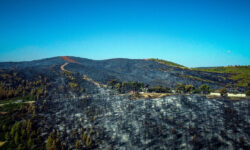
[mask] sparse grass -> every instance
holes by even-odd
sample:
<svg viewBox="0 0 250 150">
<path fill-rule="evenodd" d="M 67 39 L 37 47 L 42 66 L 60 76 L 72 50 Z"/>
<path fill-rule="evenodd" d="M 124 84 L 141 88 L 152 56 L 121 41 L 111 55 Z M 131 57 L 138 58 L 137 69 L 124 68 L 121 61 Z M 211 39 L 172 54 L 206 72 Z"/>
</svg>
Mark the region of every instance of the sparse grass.
<svg viewBox="0 0 250 150">
<path fill-rule="evenodd" d="M 16 103 L 19 101 L 17 100 L 21 100 L 23 101 L 19 103 L 28 102 L 33 101 L 30 99 L 16 98 L 13 99 L 7 100 L 0 100 L 0 104 L 5 104 L 12 103 Z"/>
<path fill-rule="evenodd" d="M 206 80 L 201 78 L 189 75 L 181 75 L 181 77 L 187 78 L 195 80 L 203 81 L 204 82 L 215 83 L 215 82 L 210 80 Z"/>
<path fill-rule="evenodd" d="M 211 99 L 216 98 L 220 98 L 222 96 L 210 95 L 206 95 L 206 98 Z"/>
<path fill-rule="evenodd" d="M 167 96 L 170 96 L 172 94 L 168 93 L 138 93 L 140 94 L 135 96 L 135 94 L 132 95 L 134 99 L 141 98 L 159 98 Z"/>
<path fill-rule="evenodd" d="M 149 60 L 154 61 L 159 63 L 167 65 L 181 68 L 186 69 L 188 68 L 186 67 L 181 65 L 173 62 L 160 59 L 150 58 L 146 60 Z"/>
<path fill-rule="evenodd" d="M 73 89 L 78 87 L 79 85 L 78 84 L 73 82 L 69 82 L 68 85 L 69 83 L 69 87 Z"/>
<path fill-rule="evenodd" d="M 226 67 L 222 67 L 206 68 L 193 68 L 193 70 L 196 70 L 208 72 L 220 73 L 224 73 L 228 74 L 230 79 L 237 82 L 237 85 L 240 86 L 245 87 L 249 85 L 250 83 L 250 66 L 230 66 Z"/>
<path fill-rule="evenodd" d="M 246 100 L 249 98 L 245 97 L 226 97 L 227 100 L 235 101 Z M 207 95 L 206 94 L 206 98 L 211 99 L 218 99 L 218 100 L 223 98 L 221 96 Z"/>
</svg>

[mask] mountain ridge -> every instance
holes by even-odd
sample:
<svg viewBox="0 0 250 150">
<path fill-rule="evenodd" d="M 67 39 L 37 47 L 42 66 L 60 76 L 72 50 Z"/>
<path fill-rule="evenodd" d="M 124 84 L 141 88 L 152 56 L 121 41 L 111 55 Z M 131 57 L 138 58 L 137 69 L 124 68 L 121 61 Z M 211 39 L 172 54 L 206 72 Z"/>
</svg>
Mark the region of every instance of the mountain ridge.
<svg viewBox="0 0 250 150">
<path fill-rule="evenodd" d="M 205 71 L 201 68 L 195 69 L 186 67 L 172 62 L 164 61 L 168 63 L 161 63 L 164 60 L 160 60 L 160 63 L 156 60 L 148 59 L 139 59 L 117 58 L 101 60 L 94 60 L 86 58 L 77 57 L 71 56 L 59 56 L 37 60 L 20 62 L 0 62 L 0 69 L 5 69 L 20 70 L 31 69 L 34 71 L 41 72 L 41 70 L 49 70 L 49 68 L 54 67 L 60 68 L 59 66 L 63 65 L 66 61 L 68 64 L 64 66 L 66 70 L 70 71 L 70 72 L 83 74 L 88 76 L 94 80 L 103 84 L 107 84 L 111 80 L 117 80 L 121 82 L 141 82 L 147 84 L 152 87 L 155 86 L 162 86 L 166 87 L 175 88 L 179 83 L 186 84 L 190 84 L 198 87 L 204 84 L 208 84 L 212 89 L 218 89 L 223 87 L 234 88 L 236 87 L 244 91 L 249 87 L 247 82 L 244 86 L 237 86 L 238 81 L 231 77 L 229 73 Z M 248 81 L 248 79 L 244 79 L 243 81 Z M 243 77 L 248 78 L 246 75 Z"/>
<path fill-rule="evenodd" d="M 235 65 L 219 66 L 207 66 L 191 67 L 187 67 L 181 64 L 180 64 L 170 61 L 162 59 L 154 58 L 143 58 L 141 59 L 137 58 L 139 59 L 127 58 L 116 58 L 100 59 L 92 59 L 83 57 L 73 56 L 53 56 L 55 57 L 50 57 L 38 59 L 31 60 L 19 61 L 0 61 L 0 65 L 2 63 L 8 63 L 12 64 L 17 63 L 23 63 L 32 62 L 48 60 L 52 59 L 56 59 L 64 57 L 74 58 L 79 59 L 77 58 L 83 59 L 95 61 L 99 61 L 112 60 L 124 60 L 122 59 L 127 60 L 147 60 L 145 61 L 160 60 L 165 61 L 179 65 L 184 67 L 187 68 L 191 69 L 196 68 L 200 69 L 207 68 L 213 68 L 222 67 L 239 66 L 250 66 L 250 65 Z"/>
<path fill-rule="evenodd" d="M 16 139 L 20 139 L 21 143 L 31 147 L 28 141 L 32 138 L 36 149 L 49 149 L 55 142 L 59 149 L 79 149 L 79 142 L 82 149 L 132 149 L 183 149 L 187 147 L 191 149 L 200 149 L 208 147 L 214 149 L 231 149 L 238 147 L 249 148 L 249 108 L 249 98 L 233 100 L 226 97 L 208 97 L 203 91 L 207 90 L 208 85 L 213 89 L 221 88 L 238 82 L 231 80 L 229 74 L 186 69 L 148 60 L 116 59 L 98 61 L 76 57 L 57 57 L 53 58 L 9 65 L 5 63 L 0 64 L 0 102 L 8 102 L 13 104 L 28 100 L 35 101 L 30 107 L 13 108 L 13 114 L 5 114 L 4 119 L 13 121 L 13 125 L 1 120 L 1 126 L 5 125 L 8 129 L 4 132 L 0 132 L 1 139 L 6 141 L 5 147 L 17 147 L 19 143 Z M 20 125 L 27 129 L 27 138 L 17 137 L 23 133 L 18 130 Z M 143 94 L 166 94 L 163 96 L 152 96 L 144 97 Z M 5 113 L 5 107 L 9 107 L 9 103 L 0 108 L 0 113 Z M 200 94 L 192 94 L 194 90 L 200 90 Z M 22 114 L 28 117 L 27 121 L 23 121 Z M 179 89 L 179 82 L 185 86 Z M 31 121 L 33 126 L 30 133 Z M 238 90 L 244 91 L 247 87 Z M 232 134 L 231 130 L 236 131 Z"/>
</svg>

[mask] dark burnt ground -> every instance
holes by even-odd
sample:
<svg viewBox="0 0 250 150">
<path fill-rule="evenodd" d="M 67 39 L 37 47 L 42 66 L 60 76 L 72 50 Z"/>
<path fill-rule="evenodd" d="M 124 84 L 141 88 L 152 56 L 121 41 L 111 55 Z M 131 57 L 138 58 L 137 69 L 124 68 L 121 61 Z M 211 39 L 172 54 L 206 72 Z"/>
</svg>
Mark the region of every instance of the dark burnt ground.
<svg viewBox="0 0 250 150">
<path fill-rule="evenodd" d="M 44 119 L 40 124 L 43 128 L 43 135 L 46 136 L 52 131 L 61 131 L 61 138 L 69 148 L 73 150 L 75 141 L 80 139 L 81 129 L 89 133 L 91 129 L 90 137 L 94 141 L 90 149 L 103 149 L 107 148 L 120 149 L 240 149 L 250 149 L 249 135 L 250 137 L 250 111 L 250 100 L 234 101 L 230 101 L 226 99 L 206 99 L 205 97 L 197 95 L 175 96 L 171 96 L 157 99 L 139 100 L 131 100 L 126 96 L 122 96 L 116 95 L 113 91 L 102 88 L 99 88 L 97 93 L 91 95 L 79 98 L 63 98 L 45 101 L 41 101 L 41 103 L 37 103 L 40 107 L 39 115 Z M 82 142 L 82 149 L 86 148 L 84 142 Z M 77 134 L 72 134 L 77 131 Z"/>
<path fill-rule="evenodd" d="M 120 59 L 98 60 L 94 60 L 86 59 L 75 57 L 70 57 L 80 63 L 77 64 L 71 63 L 64 68 L 73 72 L 78 72 L 84 74 L 88 76 L 94 80 L 104 84 L 113 79 L 123 82 L 124 81 L 133 81 L 142 82 L 151 86 L 157 86 L 159 85 L 166 86 L 171 88 L 175 88 L 178 83 L 189 84 L 196 86 L 194 87 L 198 87 L 204 84 L 208 84 L 211 88 L 216 89 L 223 87 L 229 84 L 233 84 L 236 82 L 229 79 L 227 74 L 207 72 L 188 69 L 186 68 L 181 68 L 162 64 L 152 61 L 148 60 L 136 59 Z"/>
<path fill-rule="evenodd" d="M 22 62 L 8 62 L 0 63 L 0 71 L 11 70 L 23 72 L 27 74 L 31 71 L 37 74 L 49 74 L 51 68 L 58 68 L 58 66 L 61 66 L 67 62 L 69 64 L 65 66 L 65 69 L 74 73 L 78 73 L 86 75 L 94 80 L 103 84 L 107 84 L 108 81 L 115 79 L 121 82 L 132 82 L 130 81 L 138 82 L 142 82 L 151 86 L 166 86 L 171 88 L 175 88 L 178 83 L 189 84 L 199 88 L 203 84 L 208 84 L 212 89 L 216 89 L 224 87 L 230 85 L 234 85 L 238 82 L 230 79 L 228 74 L 222 73 L 217 73 L 194 70 L 186 68 L 181 68 L 168 65 L 161 64 L 154 61 L 141 59 L 126 59 L 122 58 L 103 60 L 94 60 L 76 57 L 62 56 L 64 57 L 56 57 L 38 60 Z M 244 92 L 248 87 L 243 88 L 238 87 L 238 91 Z M 30 75 L 26 77 L 33 76 Z"/>
<path fill-rule="evenodd" d="M 42 134 L 42 138 L 47 139 L 50 133 L 60 131 L 58 137 L 67 148 L 74 149 L 76 141 L 81 140 L 80 135 L 85 132 L 92 141 L 88 149 L 199 149 L 250 149 L 250 144 L 249 140 L 250 122 L 249 106 L 250 100 L 232 101 L 225 99 L 208 99 L 202 96 L 196 95 L 189 95 L 183 96 L 179 95 L 156 99 L 138 100 L 130 100 L 127 95 L 123 96 L 116 94 L 116 92 L 102 87 L 97 87 L 89 81 L 83 79 L 83 74 L 96 81 L 104 84 L 111 79 L 117 79 L 120 81 L 136 81 L 143 82 L 151 86 L 160 85 L 166 86 L 174 88 L 177 83 L 191 84 L 197 87 L 203 84 L 208 84 L 213 88 L 219 88 L 234 82 L 227 78 L 226 74 L 203 72 L 169 66 L 146 60 L 115 59 L 96 61 L 88 59 L 68 57 L 78 63 L 70 63 L 64 67 L 72 73 L 60 71 L 60 67 L 67 62 L 59 56 L 54 58 L 46 59 L 28 62 L 12 63 L 0 63 L 0 73 L 13 72 L 17 72 L 22 79 L 32 80 L 36 81 L 40 75 L 47 78 L 48 86 L 44 89 L 47 94 L 36 101 L 36 107 L 38 118 L 36 123 L 41 127 Z M 86 139 L 80 142 L 82 149 L 86 149 Z M 11 79 L 6 85 L 10 86 Z M 32 86 L 36 87 L 36 83 Z"/>
</svg>

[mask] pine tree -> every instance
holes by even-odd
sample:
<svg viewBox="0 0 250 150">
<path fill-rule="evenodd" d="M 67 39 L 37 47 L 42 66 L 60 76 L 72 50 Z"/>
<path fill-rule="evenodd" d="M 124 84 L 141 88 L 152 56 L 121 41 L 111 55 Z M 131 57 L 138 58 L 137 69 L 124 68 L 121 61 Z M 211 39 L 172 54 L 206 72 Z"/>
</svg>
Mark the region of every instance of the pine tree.
<svg viewBox="0 0 250 150">
<path fill-rule="evenodd" d="M 32 137 L 30 137 L 27 142 L 27 146 L 30 150 L 33 146 L 33 140 L 30 138 Z"/>
<path fill-rule="evenodd" d="M 75 148 L 78 149 L 82 148 L 81 147 L 81 144 L 80 140 L 77 140 L 75 144 Z"/>
<path fill-rule="evenodd" d="M 8 131 L 5 135 L 5 140 L 8 141 L 10 140 L 10 135 Z"/>
<path fill-rule="evenodd" d="M 86 140 L 86 144 L 85 142 L 86 146 L 86 147 L 90 147 L 92 143 L 92 141 L 89 135 Z"/>
<path fill-rule="evenodd" d="M 25 150 L 25 148 L 23 144 L 19 144 L 17 148 L 17 150 Z"/>
<path fill-rule="evenodd" d="M 14 137 L 14 141 L 17 146 L 19 143 L 19 136 L 18 132 L 16 132 Z"/>
<path fill-rule="evenodd" d="M 47 141 L 46 144 L 46 148 L 49 149 L 52 145 L 53 141 L 52 134 L 49 135 L 51 136 L 49 136 Z"/>
<path fill-rule="evenodd" d="M 209 94 L 210 92 L 210 87 L 208 85 L 204 84 L 200 87 L 200 89 L 203 95 L 204 94 Z"/>
</svg>

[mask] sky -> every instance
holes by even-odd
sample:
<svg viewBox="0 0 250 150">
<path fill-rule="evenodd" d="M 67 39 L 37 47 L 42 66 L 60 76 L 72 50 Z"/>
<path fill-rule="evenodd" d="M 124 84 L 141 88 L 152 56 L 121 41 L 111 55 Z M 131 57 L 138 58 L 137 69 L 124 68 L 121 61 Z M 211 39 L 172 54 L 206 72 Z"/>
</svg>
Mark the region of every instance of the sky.
<svg viewBox="0 0 250 150">
<path fill-rule="evenodd" d="M 168 60 L 190 67 L 224 66 L 231 65 L 250 65 L 250 0 L 78 0 L 0 0 L 0 62 L 9 61 L 25 61 L 45 58 L 57 56 L 74 56 L 98 60 L 102 59 L 119 58 L 128 58 L 135 59 L 156 58 Z"/>
</svg>

